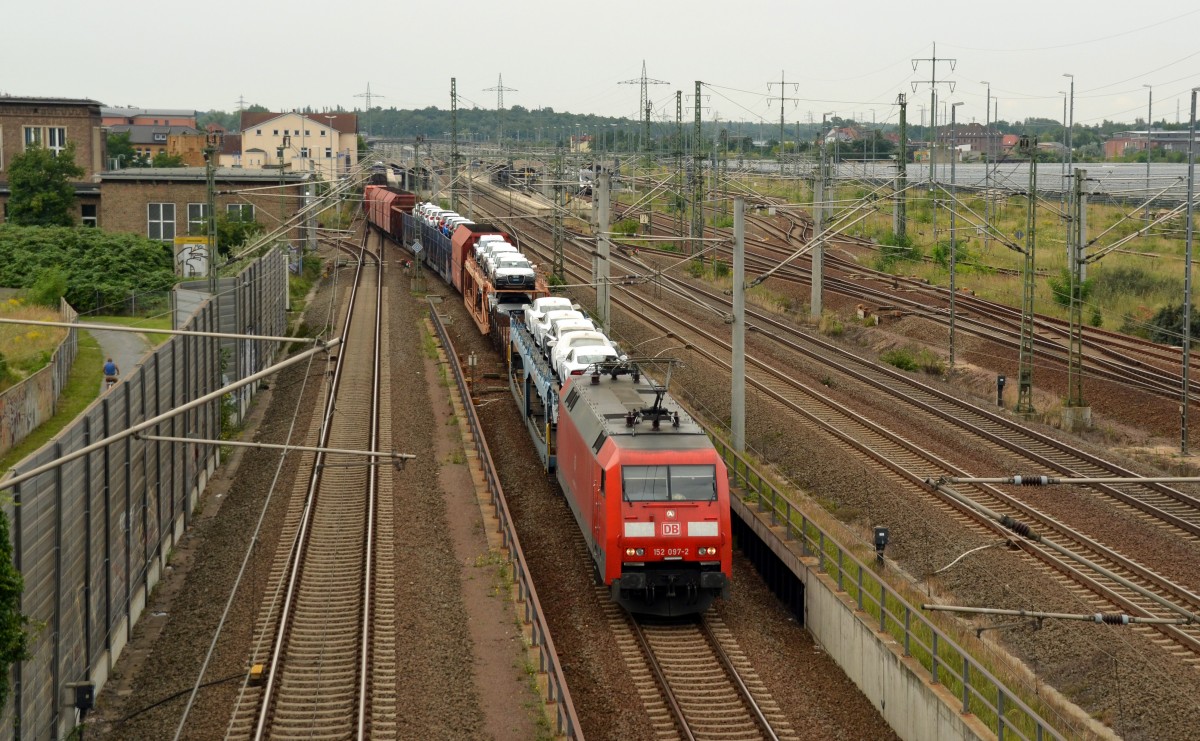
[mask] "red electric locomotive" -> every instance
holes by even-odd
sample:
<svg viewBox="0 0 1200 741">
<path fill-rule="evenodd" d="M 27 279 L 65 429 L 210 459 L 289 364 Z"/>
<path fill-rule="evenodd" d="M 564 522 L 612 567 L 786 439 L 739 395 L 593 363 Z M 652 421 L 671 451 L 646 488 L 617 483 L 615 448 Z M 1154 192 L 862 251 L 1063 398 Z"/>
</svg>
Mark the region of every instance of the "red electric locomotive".
<svg viewBox="0 0 1200 741">
<path fill-rule="evenodd" d="M 610 587 L 612 599 L 633 613 L 671 616 L 704 612 L 717 595 L 726 596 L 731 575 L 731 533 L 728 477 L 725 465 L 702 428 L 666 394 L 666 389 L 639 375 L 596 374 L 577 376 L 561 392 L 557 431 L 557 477 L 592 554 L 599 580 Z"/>
</svg>

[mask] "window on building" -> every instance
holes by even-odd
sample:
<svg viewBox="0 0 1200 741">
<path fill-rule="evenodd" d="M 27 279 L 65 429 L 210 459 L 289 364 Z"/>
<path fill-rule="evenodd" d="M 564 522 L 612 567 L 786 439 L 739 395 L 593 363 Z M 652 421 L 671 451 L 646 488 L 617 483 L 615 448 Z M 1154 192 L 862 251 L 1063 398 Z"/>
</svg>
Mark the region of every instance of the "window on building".
<svg viewBox="0 0 1200 741">
<path fill-rule="evenodd" d="M 207 203 L 188 203 L 187 208 L 188 222 L 187 231 L 188 235 L 193 236 L 204 234 L 207 220 Z"/>
<path fill-rule="evenodd" d="M 332 156 L 332 148 L 328 147 L 326 147 L 324 157 L 327 158 L 331 158 Z"/>
<path fill-rule="evenodd" d="M 310 130 L 307 130 L 306 128 L 305 133 L 304 131 L 305 136 L 310 136 L 311 134 Z"/>
<path fill-rule="evenodd" d="M 251 204 L 238 203 L 240 204 L 227 204 L 227 214 L 230 221 L 250 222 L 254 221 L 254 206 Z"/>
<path fill-rule="evenodd" d="M 171 243 L 174 239 L 176 229 L 175 220 L 175 203 L 148 203 L 147 221 L 148 225 L 147 234 L 150 239 Z"/>
<path fill-rule="evenodd" d="M 95 204 L 81 204 L 81 220 L 84 227 L 98 227 L 97 208 Z"/>
<path fill-rule="evenodd" d="M 321 130 L 319 135 L 323 137 L 326 136 L 326 132 L 325 130 Z"/>
<path fill-rule="evenodd" d="M 48 147 L 54 156 L 58 156 L 66 147 L 67 142 L 66 137 L 66 129 L 58 127 L 51 127 L 47 129 L 48 138 L 47 143 Z"/>
<path fill-rule="evenodd" d="M 274 136 L 278 136 L 279 134 L 279 130 L 273 130 L 273 134 Z"/>
<path fill-rule="evenodd" d="M 261 136 L 262 134 L 262 130 L 260 129 L 256 129 L 256 136 Z"/>
<path fill-rule="evenodd" d="M 294 130 L 294 135 L 300 135 L 300 131 L 298 130 Z"/>
<path fill-rule="evenodd" d="M 302 147 L 300 150 L 300 158 L 308 158 L 309 154 L 309 151 L 307 147 Z"/>
<path fill-rule="evenodd" d="M 282 147 L 278 147 L 277 150 L 277 158 L 282 162 L 284 155 L 284 148 Z"/>
<path fill-rule="evenodd" d="M 24 127 L 24 145 L 26 150 L 32 147 L 37 147 L 42 145 L 42 129 L 39 127 Z"/>
</svg>

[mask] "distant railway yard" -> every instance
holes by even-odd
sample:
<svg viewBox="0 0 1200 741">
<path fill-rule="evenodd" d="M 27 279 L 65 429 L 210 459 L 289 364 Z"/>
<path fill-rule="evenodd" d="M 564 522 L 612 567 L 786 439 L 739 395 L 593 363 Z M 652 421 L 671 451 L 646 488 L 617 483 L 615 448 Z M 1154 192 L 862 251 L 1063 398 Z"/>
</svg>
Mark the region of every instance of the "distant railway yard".
<svg viewBox="0 0 1200 741">
<path fill-rule="evenodd" d="M 743 234 L 716 209 L 698 230 L 654 195 L 669 169 L 624 176 L 600 166 L 566 205 L 484 153 L 459 181 L 442 163 L 415 174 L 385 147 L 352 200 L 350 229 L 319 246 L 326 270 L 306 301 L 305 331 L 339 341 L 329 358 L 283 371 L 253 412 L 245 438 L 308 447 L 287 453 L 239 449 L 214 477 L 174 571 L 157 592 L 89 723 L 106 738 L 923 738 L 1187 738 L 1200 720 L 1200 487 L 1177 455 L 1184 365 L 1179 347 L 1014 306 L 893 269 L 869 230 L 824 232 L 821 221 L 786 198 L 747 177 L 731 188 L 747 208 Z M 1071 395 L 1081 362 L 1091 419 L 1073 432 L 1061 400 Z M 737 356 L 736 243 L 745 238 L 745 355 Z M 745 450 L 737 444 L 738 401 L 731 387 L 744 372 Z M 814 270 L 820 270 L 823 311 L 810 317 Z"/>
</svg>

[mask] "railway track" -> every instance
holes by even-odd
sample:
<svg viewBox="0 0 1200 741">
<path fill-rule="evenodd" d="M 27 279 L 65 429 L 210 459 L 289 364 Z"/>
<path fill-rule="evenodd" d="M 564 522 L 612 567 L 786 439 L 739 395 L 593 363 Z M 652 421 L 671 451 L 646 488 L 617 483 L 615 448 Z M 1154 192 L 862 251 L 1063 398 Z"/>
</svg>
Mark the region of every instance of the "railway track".
<svg viewBox="0 0 1200 741">
<path fill-rule="evenodd" d="M 394 581 L 390 539 L 374 536 L 392 529 L 391 497 L 377 494 L 391 489 L 388 469 L 355 458 L 329 453 L 305 453 L 300 463 L 310 475 L 298 477 L 271 572 L 270 585 L 257 624 L 249 679 L 243 686 L 226 732 L 229 739 L 384 738 L 396 732 Z M 370 451 L 390 448 L 390 441 L 378 422 L 389 413 L 388 400 L 379 390 L 387 387 L 383 323 L 382 266 L 364 247 L 360 249 L 354 278 L 344 297 L 343 344 L 324 390 L 323 413 L 310 432 L 308 445 Z"/>
<path fill-rule="evenodd" d="M 609 600 L 604 589 L 597 589 L 597 596 L 654 729 L 656 739 L 685 739 L 689 741 L 770 739 L 774 741 L 800 738 L 761 682 L 721 620 L 712 611 L 701 620 L 650 622 L 634 618 Z"/>
<path fill-rule="evenodd" d="M 1181 352 L 1178 348 L 1100 328 L 1084 327 L 1085 375 L 1173 400 L 1180 398 L 1182 387 Z M 880 272 L 838 256 L 831 248 L 847 244 L 878 251 L 879 245 L 860 238 L 841 235 L 826 248 L 825 290 L 868 304 L 917 315 L 943 325 L 949 325 L 948 290 L 919 280 Z M 812 222 L 802 213 L 784 213 L 771 218 L 747 213 L 747 269 L 754 273 L 772 268 L 812 238 Z M 1020 345 L 1021 317 L 1018 309 L 960 292 L 956 297 L 956 328 L 960 332 L 1009 346 L 1015 354 Z M 1040 314 L 1035 317 L 1035 350 L 1041 360 L 1050 359 L 1065 370 L 1070 340 L 1068 322 Z M 798 262 L 778 270 L 772 279 L 807 287 L 811 282 L 810 271 Z M 665 216 L 652 214 L 652 234 L 671 234 L 677 225 Z M 707 232 L 732 241 L 732 231 L 727 228 L 707 227 Z M 713 254 L 731 262 L 731 248 L 717 244 Z M 1191 383 L 1192 393 L 1200 393 L 1200 380 Z M 776 222 L 781 218 L 789 222 L 785 228 Z"/>
<path fill-rule="evenodd" d="M 863 416 L 834 402 L 772 366 L 748 356 L 749 384 L 804 419 L 804 423 L 829 435 L 845 450 L 900 486 L 952 515 L 966 526 L 1013 542 L 1062 582 L 1065 578 L 1085 602 L 1106 611 L 1115 609 L 1146 617 L 1175 617 L 1200 614 L 1200 596 L 1048 516 L 996 487 L 977 486 L 962 490 L 974 501 L 1018 521 L 1030 524 L 1043 540 L 1042 544 L 1017 538 L 975 509 L 924 483 L 933 478 L 968 475 L 938 456 Z M 712 363 L 728 370 L 729 344 L 678 316 L 665 316 L 654 301 L 635 290 L 622 291 L 612 302 L 660 331 L 681 339 Z M 1191 538 L 1197 515 L 1195 500 L 1181 493 L 1156 491 L 1154 485 L 1143 485 L 1143 491 L 1121 500 L 1124 506 L 1136 506 L 1166 527 L 1179 528 Z M 987 446 L 1003 446 L 1008 454 L 1031 466 L 1051 465 L 1050 456 L 1076 455 L 1062 446 L 1051 446 L 1048 438 L 1035 443 L 1047 454 L 1041 458 L 1024 453 L 1030 439 L 1013 440 L 1019 425 L 986 432 L 982 421 L 978 426 L 964 424 L 962 429 L 979 436 Z M 1200 624 L 1135 627 L 1140 632 L 1155 632 L 1154 641 L 1178 658 L 1193 664 L 1200 662 Z M 934 415 L 940 423 L 980 411 L 947 396 L 913 406 L 915 414 Z M 879 390 L 903 400 L 908 399 L 913 384 L 896 385 L 897 377 L 875 382 Z M 589 266 L 579 257 L 570 255 L 570 269 L 580 283 L 590 280 Z M 1120 475 L 1100 459 L 1075 457 L 1071 466 L 1091 466 Z M 522 239 L 528 248 L 540 245 L 529 233 Z M 693 287 L 680 288 L 695 296 Z M 1159 494 L 1167 499 L 1148 501 Z M 985 422 L 995 424 L 998 416 Z"/>
<path fill-rule="evenodd" d="M 1098 328 L 1086 327 L 1084 333 L 1085 365 L 1087 376 L 1108 380 L 1174 400 L 1180 397 L 1182 385 L 1181 356 L 1180 349 Z M 826 260 L 826 289 L 858 301 L 918 315 L 948 326 L 948 290 L 919 280 L 882 273 L 827 251 Z M 956 325 L 960 331 L 1009 346 L 1016 352 L 1020 341 L 1020 310 L 960 292 L 957 298 Z M 781 245 L 747 235 L 747 268 L 756 273 L 772 268 L 811 238 L 811 223 L 788 216 L 792 226 L 784 228 L 763 217 L 747 218 L 761 231 L 774 236 Z M 1069 325 L 1064 321 L 1041 315 L 1035 317 L 1035 349 L 1039 356 L 1065 365 L 1069 341 Z M 804 286 L 810 286 L 810 271 L 796 263 L 774 273 L 776 279 Z M 875 249 L 879 246 L 853 237 L 841 237 L 836 241 Z M 731 261 L 729 248 L 719 246 L 716 253 Z M 709 229 L 718 235 L 733 239 L 729 229 Z M 1193 382 L 1193 393 L 1200 393 L 1200 382 Z"/>
</svg>

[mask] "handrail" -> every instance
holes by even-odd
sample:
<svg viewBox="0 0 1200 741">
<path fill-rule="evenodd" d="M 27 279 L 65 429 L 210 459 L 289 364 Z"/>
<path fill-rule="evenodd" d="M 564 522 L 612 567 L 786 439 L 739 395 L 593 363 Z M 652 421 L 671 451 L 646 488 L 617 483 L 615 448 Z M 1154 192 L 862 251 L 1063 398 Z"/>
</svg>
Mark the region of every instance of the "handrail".
<svg viewBox="0 0 1200 741">
<path fill-rule="evenodd" d="M 1028 741 L 1065 738 L 965 650 L 855 556 L 817 525 L 743 456 L 735 451 L 707 425 L 703 425 L 729 467 L 731 486 L 743 488 L 750 495 L 744 501 L 754 500 L 760 512 L 769 512 L 772 525 L 783 526 L 785 539 L 799 539 L 802 556 L 816 558 L 818 568 L 836 582 L 837 590 L 856 600 L 860 619 L 865 623 L 870 615 L 878 614 L 878 623 L 871 628 L 890 635 L 903 645 L 905 657 L 912 658 L 929 673 L 932 683 L 942 685 L 962 699 L 961 713 L 974 715 L 996 733 L 999 739 L 1011 737 Z"/>
</svg>

